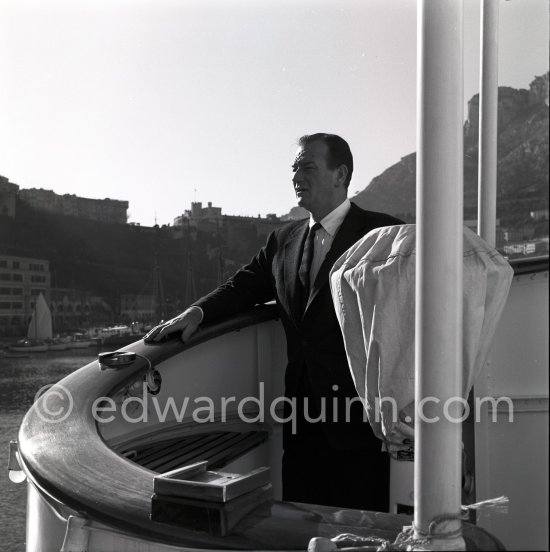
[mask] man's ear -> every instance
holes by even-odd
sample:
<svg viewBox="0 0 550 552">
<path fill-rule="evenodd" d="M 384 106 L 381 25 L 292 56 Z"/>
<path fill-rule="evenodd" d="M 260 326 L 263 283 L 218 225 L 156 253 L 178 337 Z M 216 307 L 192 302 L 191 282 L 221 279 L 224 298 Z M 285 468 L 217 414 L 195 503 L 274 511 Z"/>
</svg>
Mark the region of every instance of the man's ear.
<svg viewBox="0 0 550 552">
<path fill-rule="evenodd" d="M 348 173 L 348 169 L 346 165 L 345 164 L 341 164 L 337 169 L 337 183 L 339 186 L 343 186 L 346 180 Z"/>
</svg>

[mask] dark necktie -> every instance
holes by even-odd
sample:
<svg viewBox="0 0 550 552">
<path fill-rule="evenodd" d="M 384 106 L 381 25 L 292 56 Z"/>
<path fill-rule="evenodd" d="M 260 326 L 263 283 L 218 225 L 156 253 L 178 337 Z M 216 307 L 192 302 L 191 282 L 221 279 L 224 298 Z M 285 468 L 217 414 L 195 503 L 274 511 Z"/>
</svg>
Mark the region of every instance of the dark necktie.
<svg viewBox="0 0 550 552">
<path fill-rule="evenodd" d="M 314 251 L 314 241 L 316 232 L 322 227 L 320 223 L 315 223 L 309 230 L 304 247 L 301 263 L 299 269 L 299 277 L 304 290 L 303 299 L 304 306 L 306 305 L 309 297 L 310 287 L 310 272 Z"/>
</svg>

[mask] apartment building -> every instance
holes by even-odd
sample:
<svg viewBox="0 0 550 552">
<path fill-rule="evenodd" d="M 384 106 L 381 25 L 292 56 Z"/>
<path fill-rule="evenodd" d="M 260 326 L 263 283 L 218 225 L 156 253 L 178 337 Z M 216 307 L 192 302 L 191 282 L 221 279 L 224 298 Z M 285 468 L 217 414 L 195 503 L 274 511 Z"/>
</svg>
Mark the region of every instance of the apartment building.
<svg viewBox="0 0 550 552">
<path fill-rule="evenodd" d="M 0 335 L 7 336 L 21 336 L 26 334 L 29 319 L 35 304 L 35 297 L 42 292 L 48 303 L 50 299 L 51 281 L 49 260 L 4 255 L 0 255 Z"/>
</svg>

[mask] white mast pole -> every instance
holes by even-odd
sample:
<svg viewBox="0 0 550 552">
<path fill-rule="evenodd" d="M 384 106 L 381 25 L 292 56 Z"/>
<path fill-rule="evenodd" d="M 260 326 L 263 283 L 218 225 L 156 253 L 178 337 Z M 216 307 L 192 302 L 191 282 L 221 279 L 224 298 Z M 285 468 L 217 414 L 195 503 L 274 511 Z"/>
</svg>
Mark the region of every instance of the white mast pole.
<svg viewBox="0 0 550 552">
<path fill-rule="evenodd" d="M 498 32 L 499 0 L 481 0 L 481 34 L 479 114 L 479 147 L 478 170 L 478 234 L 491 246 L 496 247 L 496 214 L 497 192 L 497 139 L 498 117 Z"/>
<path fill-rule="evenodd" d="M 418 8 L 417 191 L 416 346 L 415 366 L 416 382 L 415 398 L 417 407 L 415 426 L 415 510 L 414 517 L 415 537 L 433 536 L 426 549 L 442 550 L 465 549 L 460 518 L 461 498 L 461 424 L 455 421 L 462 415 L 462 407 L 454 398 L 462 396 L 462 295 L 463 157 L 463 0 L 419 0 Z"/>
</svg>

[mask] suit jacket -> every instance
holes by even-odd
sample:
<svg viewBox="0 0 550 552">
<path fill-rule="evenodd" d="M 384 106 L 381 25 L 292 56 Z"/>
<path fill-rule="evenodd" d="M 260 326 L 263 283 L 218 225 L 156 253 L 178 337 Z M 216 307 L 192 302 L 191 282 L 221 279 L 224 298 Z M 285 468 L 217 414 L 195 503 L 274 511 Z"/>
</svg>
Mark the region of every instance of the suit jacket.
<svg viewBox="0 0 550 552">
<path fill-rule="evenodd" d="M 275 299 L 286 334 L 288 361 L 285 377 L 285 393 L 287 397 L 310 396 L 319 411 L 324 397 L 326 408 L 326 422 L 318 424 L 331 447 L 341 450 L 380 449 L 380 441 L 375 438 L 363 412 L 363 408 L 358 398 L 351 407 L 346 405 L 346 398 L 352 399 L 357 397 L 347 360 L 342 335 L 335 311 L 328 279 L 330 270 L 341 254 L 372 229 L 383 226 L 402 224 L 400 220 L 385 214 L 363 210 L 352 203 L 349 211 L 337 233 L 313 283 L 308 303 L 304 312 L 300 295 L 302 288 L 298 278 L 298 272 L 305 240 L 308 232 L 308 220 L 294 221 L 272 232 L 269 236 L 266 244 L 252 260 L 225 283 L 195 303 L 204 311 L 203 323 L 213 322 Z M 287 447 L 292 440 L 288 423 L 284 429 L 284 443 Z M 350 412 L 346 422 L 346 409 Z M 338 406 L 334 410 L 335 398 Z"/>
</svg>

